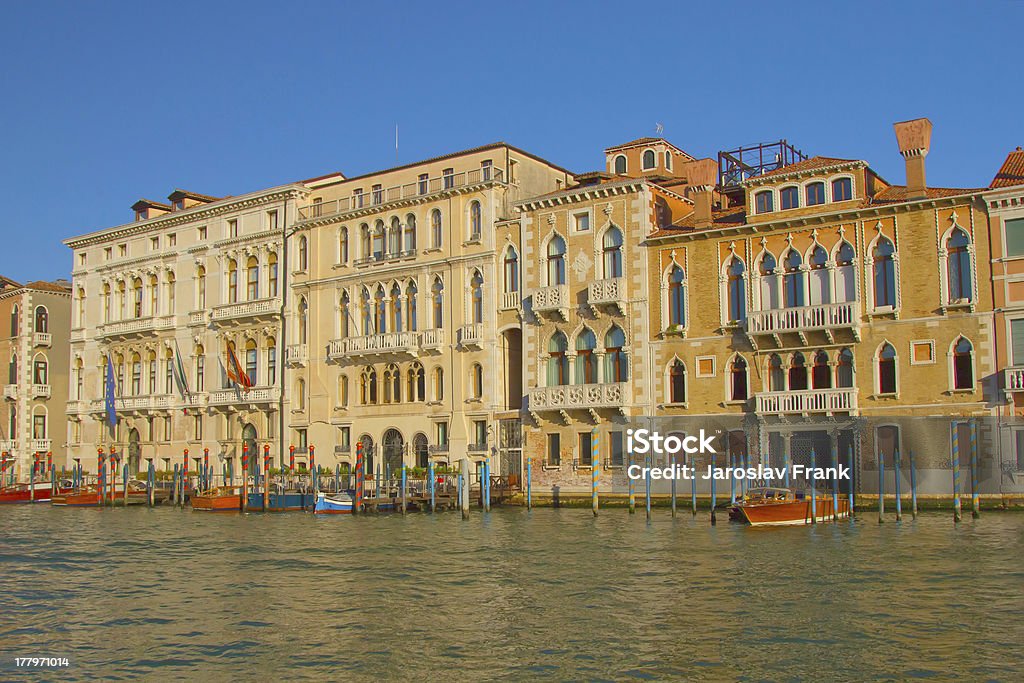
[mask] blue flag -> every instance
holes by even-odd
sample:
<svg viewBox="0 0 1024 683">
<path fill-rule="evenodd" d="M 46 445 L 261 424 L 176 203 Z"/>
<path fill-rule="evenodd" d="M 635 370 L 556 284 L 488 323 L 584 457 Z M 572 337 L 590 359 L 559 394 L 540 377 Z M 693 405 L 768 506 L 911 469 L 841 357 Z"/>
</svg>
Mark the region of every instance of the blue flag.
<svg viewBox="0 0 1024 683">
<path fill-rule="evenodd" d="M 116 427 L 117 421 L 115 403 L 115 381 L 113 364 L 110 356 L 108 353 L 107 374 L 105 385 L 105 406 L 107 421 L 112 430 Z"/>
</svg>

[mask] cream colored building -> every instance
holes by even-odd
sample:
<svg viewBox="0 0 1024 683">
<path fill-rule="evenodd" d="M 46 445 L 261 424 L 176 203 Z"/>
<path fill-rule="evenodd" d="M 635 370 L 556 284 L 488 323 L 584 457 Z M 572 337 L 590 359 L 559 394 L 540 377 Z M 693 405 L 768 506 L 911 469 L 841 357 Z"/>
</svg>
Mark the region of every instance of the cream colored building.
<svg viewBox="0 0 1024 683">
<path fill-rule="evenodd" d="M 0 277 L 0 319 L 4 333 L 0 335 L 0 364 L 7 370 L 2 376 L 3 401 L 0 405 L 0 451 L 12 461 L 17 480 L 28 481 L 34 458 L 38 457 L 44 464 L 49 454 L 55 467 L 61 468 L 66 462 L 65 412 L 68 371 L 68 338 L 70 307 L 70 291 L 66 282 L 35 281 L 24 285 Z"/>
</svg>

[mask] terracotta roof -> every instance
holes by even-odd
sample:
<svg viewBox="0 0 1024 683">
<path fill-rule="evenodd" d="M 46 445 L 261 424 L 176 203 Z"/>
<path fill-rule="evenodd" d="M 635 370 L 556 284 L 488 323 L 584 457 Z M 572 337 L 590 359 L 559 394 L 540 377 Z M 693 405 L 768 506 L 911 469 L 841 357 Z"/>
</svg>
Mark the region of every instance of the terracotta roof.
<svg viewBox="0 0 1024 683">
<path fill-rule="evenodd" d="M 885 188 L 880 191 L 865 204 L 872 205 L 898 203 L 909 201 L 906 186 L 900 185 L 895 185 Z M 973 192 L 981 192 L 985 188 L 938 188 L 926 187 L 927 198 L 933 199 L 956 196 L 966 194 Z"/>
<path fill-rule="evenodd" d="M 792 173 L 796 173 L 848 163 L 857 163 L 858 160 L 825 157 L 821 156 L 815 156 L 808 159 L 785 166 L 754 177 L 750 178 L 751 181 L 773 176 L 786 175 Z"/>
<path fill-rule="evenodd" d="M 998 188 L 1024 184 L 1024 151 L 1021 147 L 1017 147 L 1016 150 L 1010 152 L 999 171 L 993 179 L 989 186 L 991 188 Z"/>
<path fill-rule="evenodd" d="M 143 198 L 133 204 L 131 208 L 136 211 L 142 208 L 157 208 L 170 212 L 172 207 L 168 204 Z"/>
<path fill-rule="evenodd" d="M 40 281 L 32 281 L 23 286 L 27 289 L 31 289 L 43 291 L 48 291 L 66 293 L 71 291 L 70 287 L 58 284 L 54 282 Z"/>
<path fill-rule="evenodd" d="M 743 225 L 746 221 L 746 211 L 744 206 L 734 206 L 724 210 L 713 210 L 712 215 L 712 225 L 699 230 L 705 230 L 731 225 Z M 691 213 L 671 225 L 660 227 L 648 236 L 653 237 L 662 237 L 672 235 L 690 233 L 698 230 L 695 226 L 695 213 Z"/>
<path fill-rule="evenodd" d="M 173 201 L 180 198 L 188 198 L 195 199 L 200 201 L 209 202 L 217 201 L 222 198 L 197 193 L 177 188 L 168 196 L 168 200 Z"/>
<path fill-rule="evenodd" d="M 660 142 L 666 142 L 665 138 L 651 137 L 642 137 L 631 141 L 606 148 L 605 152 L 626 148 L 644 144 L 650 144 Z"/>
</svg>

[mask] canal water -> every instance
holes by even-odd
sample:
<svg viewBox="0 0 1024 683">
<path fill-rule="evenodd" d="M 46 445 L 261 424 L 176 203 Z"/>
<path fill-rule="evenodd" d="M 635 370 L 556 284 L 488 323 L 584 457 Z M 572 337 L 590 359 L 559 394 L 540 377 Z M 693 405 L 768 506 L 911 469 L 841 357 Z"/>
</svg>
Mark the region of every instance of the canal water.
<svg viewBox="0 0 1024 683">
<path fill-rule="evenodd" d="M 925 513 L 916 521 L 878 525 L 876 518 L 807 528 L 753 529 L 722 522 L 711 528 L 706 511 L 696 518 L 659 511 L 652 522 L 611 509 L 595 519 L 586 510 L 502 509 L 464 521 L 456 514 L 314 518 L 307 514 L 207 515 L 172 509 L 77 510 L 14 506 L 0 509 L 0 679 L 20 678 L 11 665 L 15 656 L 68 657 L 71 666 L 58 674 L 62 679 L 351 680 L 798 680 L 933 679 L 1022 680 L 1020 649 L 1024 628 L 1024 514 L 990 513 L 955 527 L 949 514 Z M 54 679 L 54 672 L 36 672 L 37 679 Z"/>
</svg>

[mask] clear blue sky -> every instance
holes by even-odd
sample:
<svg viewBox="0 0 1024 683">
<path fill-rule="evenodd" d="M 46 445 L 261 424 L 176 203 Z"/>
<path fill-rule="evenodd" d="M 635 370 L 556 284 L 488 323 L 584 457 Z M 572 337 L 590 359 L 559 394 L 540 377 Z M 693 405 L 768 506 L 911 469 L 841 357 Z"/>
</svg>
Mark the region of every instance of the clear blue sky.
<svg viewBox="0 0 1024 683">
<path fill-rule="evenodd" d="M 216 3 L 8 3 L 4 7 L 4 38 L 0 45 L 4 99 L 0 109 L 0 186 L 3 208 L 1 273 L 22 281 L 68 275 L 72 259 L 60 239 L 131 220 L 129 206 L 139 197 L 163 199 L 176 187 L 214 195 L 237 194 L 338 170 L 354 175 L 394 165 L 394 124 L 401 124 L 401 163 L 505 139 L 577 172 L 601 168 L 603 147 L 653 133 L 661 121 L 668 139 L 698 157 L 747 143 L 787 138 L 808 153 L 867 159 L 890 182 L 904 181 L 891 123 L 924 115 L 935 123 L 927 179 L 934 186 L 986 186 L 1008 150 L 1024 143 L 1020 45 L 1024 3 L 768 3 L 514 2 L 432 3 Z"/>
</svg>

